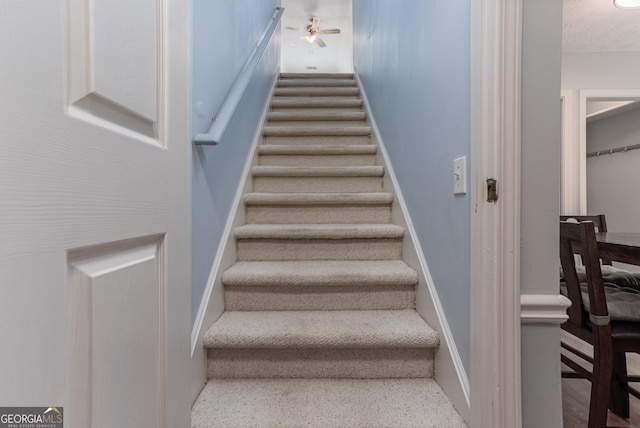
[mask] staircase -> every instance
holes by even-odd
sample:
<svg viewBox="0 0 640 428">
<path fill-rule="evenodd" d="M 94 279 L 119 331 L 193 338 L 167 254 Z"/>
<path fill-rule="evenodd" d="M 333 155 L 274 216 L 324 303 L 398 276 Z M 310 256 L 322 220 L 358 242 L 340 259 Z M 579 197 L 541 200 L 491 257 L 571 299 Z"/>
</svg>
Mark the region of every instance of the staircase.
<svg viewBox="0 0 640 428">
<path fill-rule="evenodd" d="M 222 275 L 226 311 L 203 337 L 208 356 L 208 381 L 192 410 L 192 427 L 466 427 L 434 379 L 434 353 L 439 337 L 414 310 L 417 273 L 402 261 L 403 228 L 390 223 L 393 194 L 384 190 L 384 167 L 376 164 L 376 147 L 370 143 L 371 132 L 353 76 L 341 74 L 281 74 L 263 130 L 263 143 L 258 148 L 259 164 L 252 169 L 253 192 L 243 195 L 247 224 L 236 228 L 237 262 Z"/>
</svg>

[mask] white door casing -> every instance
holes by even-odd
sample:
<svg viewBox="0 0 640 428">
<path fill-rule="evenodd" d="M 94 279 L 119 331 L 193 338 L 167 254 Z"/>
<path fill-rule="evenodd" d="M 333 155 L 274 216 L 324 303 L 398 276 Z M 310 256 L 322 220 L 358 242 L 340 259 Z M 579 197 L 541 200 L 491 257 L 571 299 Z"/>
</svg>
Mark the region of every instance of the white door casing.
<svg viewBox="0 0 640 428">
<path fill-rule="evenodd" d="M 65 427 L 181 427 L 189 425 L 188 374 L 190 325 L 189 222 L 188 35 L 188 0 L 53 0 L 43 1 L 0 2 L 0 294 L 0 403 L 4 406 L 64 406 Z"/>
<path fill-rule="evenodd" d="M 562 214 L 569 215 L 584 215 L 588 214 L 587 205 L 587 106 L 589 101 L 640 100 L 640 89 L 583 89 L 581 90 L 566 90 L 562 92 L 563 110 L 562 168 L 563 172 L 562 191 L 563 197 L 561 206 Z"/>
<path fill-rule="evenodd" d="M 522 32 L 523 1 L 485 0 L 471 3 L 471 187 L 472 201 L 471 224 L 471 305 L 471 361 L 470 374 L 471 396 L 471 426 L 481 428 L 517 428 L 522 427 L 520 325 L 520 160 L 521 140 L 520 131 Z M 497 179 L 498 202 L 487 202 L 487 182 L 489 178 Z"/>
</svg>

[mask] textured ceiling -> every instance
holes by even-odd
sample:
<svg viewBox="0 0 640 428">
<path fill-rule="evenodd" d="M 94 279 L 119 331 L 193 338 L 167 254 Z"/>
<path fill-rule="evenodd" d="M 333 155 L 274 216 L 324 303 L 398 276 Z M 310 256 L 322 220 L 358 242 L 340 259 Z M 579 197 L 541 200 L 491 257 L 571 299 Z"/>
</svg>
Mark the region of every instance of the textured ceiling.
<svg viewBox="0 0 640 428">
<path fill-rule="evenodd" d="M 640 9 L 625 10 L 617 8 L 613 5 L 613 0 L 564 0 L 563 31 L 563 52 L 640 52 Z"/>
</svg>

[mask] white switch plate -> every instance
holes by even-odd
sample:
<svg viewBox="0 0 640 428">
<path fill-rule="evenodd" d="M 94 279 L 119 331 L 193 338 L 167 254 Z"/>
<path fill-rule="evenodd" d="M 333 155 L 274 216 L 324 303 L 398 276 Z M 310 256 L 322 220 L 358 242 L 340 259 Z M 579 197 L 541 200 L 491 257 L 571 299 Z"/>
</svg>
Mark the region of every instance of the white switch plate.
<svg viewBox="0 0 640 428">
<path fill-rule="evenodd" d="M 454 159 L 453 163 L 454 175 L 454 194 L 457 195 L 466 194 L 466 158 L 465 156 Z"/>
</svg>

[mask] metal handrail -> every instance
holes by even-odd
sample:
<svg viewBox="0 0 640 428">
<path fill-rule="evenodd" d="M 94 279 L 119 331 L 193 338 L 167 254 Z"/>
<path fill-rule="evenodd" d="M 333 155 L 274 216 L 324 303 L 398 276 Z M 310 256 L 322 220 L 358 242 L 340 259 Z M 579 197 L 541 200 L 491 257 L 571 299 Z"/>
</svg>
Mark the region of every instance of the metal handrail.
<svg viewBox="0 0 640 428">
<path fill-rule="evenodd" d="M 272 17 L 266 27 L 249 57 L 243 66 L 235 81 L 218 112 L 214 117 L 210 126 L 206 133 L 198 133 L 193 140 L 194 144 L 199 145 L 217 145 L 220 141 L 250 81 L 256 66 L 264 53 L 279 22 L 284 11 L 283 7 L 276 7 Z"/>
</svg>

